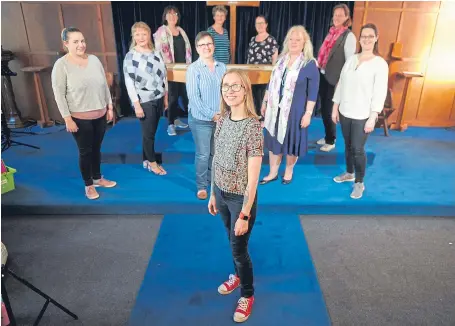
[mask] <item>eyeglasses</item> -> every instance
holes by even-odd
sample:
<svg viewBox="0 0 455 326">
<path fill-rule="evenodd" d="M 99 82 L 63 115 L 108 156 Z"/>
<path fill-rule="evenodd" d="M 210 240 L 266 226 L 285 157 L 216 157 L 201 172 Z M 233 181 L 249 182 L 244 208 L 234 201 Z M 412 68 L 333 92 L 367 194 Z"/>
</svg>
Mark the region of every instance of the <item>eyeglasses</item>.
<svg viewBox="0 0 455 326">
<path fill-rule="evenodd" d="M 367 35 L 369 36 L 360 36 L 360 39 L 365 40 L 372 40 L 376 37 L 372 35 Z"/>
<path fill-rule="evenodd" d="M 170 15 L 174 15 L 172 16 L 178 17 L 178 13 L 173 13 L 169 12 L 166 14 Z"/>
<path fill-rule="evenodd" d="M 197 46 L 202 48 L 203 47 L 208 47 L 213 46 L 213 43 L 208 43 L 204 44 L 198 44 Z"/>
<path fill-rule="evenodd" d="M 244 86 L 240 84 L 235 84 L 231 85 L 222 85 L 221 89 L 223 93 L 227 93 L 231 88 L 234 92 L 239 92 Z"/>
</svg>

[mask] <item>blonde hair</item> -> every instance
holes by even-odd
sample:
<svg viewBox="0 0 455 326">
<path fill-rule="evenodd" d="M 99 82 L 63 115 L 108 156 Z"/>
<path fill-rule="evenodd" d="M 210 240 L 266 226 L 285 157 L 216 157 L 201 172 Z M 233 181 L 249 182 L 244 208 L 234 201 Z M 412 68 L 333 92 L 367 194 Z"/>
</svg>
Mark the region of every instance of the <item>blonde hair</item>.
<svg viewBox="0 0 455 326">
<path fill-rule="evenodd" d="M 260 119 L 255 110 L 252 92 L 251 82 L 248 76 L 244 71 L 237 69 L 233 69 L 226 72 L 223 76 L 221 80 L 221 88 L 225 77 L 230 74 L 236 74 L 240 79 L 245 90 L 245 97 L 244 101 L 245 107 L 245 112 L 249 118 L 253 118 Z M 221 116 L 224 116 L 228 112 L 230 112 L 230 108 L 224 100 L 223 95 L 221 89 L 220 90 L 221 94 L 220 105 Z"/>
<path fill-rule="evenodd" d="M 227 18 L 228 12 L 225 6 L 219 5 L 218 5 L 216 6 L 212 9 L 212 16 L 215 17 L 216 13 L 219 12 L 224 13 Z"/>
<path fill-rule="evenodd" d="M 136 45 L 137 45 L 135 40 L 134 39 L 134 35 L 137 29 L 142 29 L 146 30 L 149 34 L 150 40 L 149 38 L 148 46 L 153 52 L 154 48 L 152 40 L 152 35 L 150 27 L 145 23 L 141 21 L 140 22 L 137 22 L 132 26 L 131 31 L 131 38 L 130 50 L 134 49 Z"/>
<path fill-rule="evenodd" d="M 300 25 L 294 25 L 296 26 L 291 27 L 287 33 L 283 46 L 283 50 L 280 55 L 280 58 L 284 56 L 289 53 L 289 48 L 288 43 L 293 32 L 297 32 L 302 34 L 304 39 L 304 45 L 303 49 L 304 59 L 305 64 L 310 61 L 314 60 L 313 47 L 310 37 L 304 26 Z"/>
</svg>

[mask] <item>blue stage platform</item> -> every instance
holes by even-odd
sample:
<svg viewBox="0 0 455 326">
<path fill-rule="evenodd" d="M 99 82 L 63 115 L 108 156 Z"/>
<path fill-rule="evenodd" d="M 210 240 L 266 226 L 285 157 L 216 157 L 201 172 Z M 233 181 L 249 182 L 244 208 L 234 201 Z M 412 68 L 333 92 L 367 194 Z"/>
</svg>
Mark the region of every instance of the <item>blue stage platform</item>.
<svg viewBox="0 0 455 326">
<path fill-rule="evenodd" d="M 19 135 L 15 140 L 39 146 L 40 150 L 19 146 L 14 146 L 1 154 L 7 165 L 15 168 L 16 191 L 2 195 L 2 209 L 4 214 L 206 214 L 206 203 L 195 197 L 194 147 L 191 131 L 181 131 L 177 137 L 169 137 L 166 132 L 167 122 L 162 118 L 157 135 L 157 150 L 162 152 L 164 166 L 168 172 L 168 176 L 156 176 L 142 169 L 140 125 L 135 118 L 125 118 L 107 132 L 103 146 L 103 173 L 106 177 L 118 181 L 118 187 L 111 189 L 99 189 L 101 198 L 93 202 L 86 199 L 78 168 L 77 148 L 72 136 L 65 131 L 63 125 L 45 129 L 33 128 L 37 135 Z M 344 146 L 340 131 L 336 149 L 329 153 L 322 153 L 314 144 L 323 134 L 322 120 L 314 118 L 309 129 L 309 137 L 312 145 L 307 156 L 297 162 L 292 184 L 285 186 L 278 182 L 258 187 L 258 197 L 261 209 L 270 213 L 274 212 L 298 214 L 425 215 L 440 216 L 455 216 L 455 172 L 453 165 L 455 154 L 455 131 L 441 128 L 410 128 L 405 132 L 391 131 L 391 137 L 384 137 L 381 129 L 376 129 L 367 142 L 368 167 L 365 179 L 366 190 L 362 199 L 354 200 L 349 197 L 351 184 L 335 184 L 332 178 L 344 170 Z M 267 157 L 260 176 L 268 174 Z"/>
</svg>

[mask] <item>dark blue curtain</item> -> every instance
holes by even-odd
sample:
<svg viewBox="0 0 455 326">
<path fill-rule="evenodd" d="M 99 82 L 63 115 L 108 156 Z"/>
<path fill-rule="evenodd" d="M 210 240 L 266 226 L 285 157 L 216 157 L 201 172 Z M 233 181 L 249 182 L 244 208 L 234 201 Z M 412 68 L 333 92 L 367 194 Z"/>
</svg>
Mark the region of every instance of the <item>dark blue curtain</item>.
<svg viewBox="0 0 455 326">
<path fill-rule="evenodd" d="M 250 39 L 256 34 L 254 23 L 256 15 L 265 15 L 269 21 L 268 32 L 277 39 L 278 43 L 282 44 L 289 28 L 294 25 L 304 25 L 311 36 L 316 55 L 330 26 L 333 6 L 340 3 L 347 3 L 353 14 L 354 1 L 323 1 L 317 2 L 261 1 L 259 7 L 237 7 L 236 48 L 236 63 L 245 63 L 248 44 Z M 146 1 L 112 1 L 112 6 L 120 82 L 122 92 L 121 101 L 122 115 L 128 115 L 132 112 L 124 84 L 122 68 L 124 57 L 128 51 L 131 39 L 131 26 L 138 21 L 144 21 L 149 25 L 153 33 L 162 23 L 162 15 L 165 7 L 169 5 L 177 6 L 181 14 L 180 25 L 186 32 L 193 47 L 193 59 L 197 59 L 197 54 L 194 48 L 194 39 L 199 32 L 206 29 L 213 24 L 212 7 L 207 7 L 206 1 Z M 225 24 L 226 29 L 230 31 L 229 14 Z"/>
</svg>

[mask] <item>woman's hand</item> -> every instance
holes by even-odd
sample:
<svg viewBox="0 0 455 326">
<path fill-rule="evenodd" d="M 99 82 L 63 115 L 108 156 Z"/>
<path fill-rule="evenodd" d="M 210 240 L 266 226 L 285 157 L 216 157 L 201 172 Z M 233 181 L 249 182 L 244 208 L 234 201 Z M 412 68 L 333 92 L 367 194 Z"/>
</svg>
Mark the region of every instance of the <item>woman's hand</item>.
<svg viewBox="0 0 455 326">
<path fill-rule="evenodd" d="M 106 118 L 108 122 L 112 121 L 114 116 L 113 109 L 109 108 L 108 108 L 106 116 Z"/>
<path fill-rule="evenodd" d="M 235 224 L 235 229 L 234 227 L 235 235 L 236 236 L 241 236 L 248 232 L 249 222 L 244 220 L 240 218 L 238 218 Z"/>
<path fill-rule="evenodd" d="M 167 110 L 169 105 L 168 98 L 168 93 L 166 93 L 164 97 L 164 110 Z"/>
<path fill-rule="evenodd" d="M 311 114 L 307 113 L 305 113 L 301 120 L 301 126 L 302 128 L 306 128 L 310 125 L 311 119 Z"/>
<path fill-rule="evenodd" d="M 74 133 L 78 131 L 78 127 L 76 123 L 74 121 L 70 115 L 69 117 L 65 118 L 66 130 L 69 132 Z"/>
<path fill-rule="evenodd" d="M 339 122 L 339 114 L 338 109 L 336 109 L 334 108 L 332 112 L 332 122 L 336 124 Z"/>
<path fill-rule="evenodd" d="M 135 113 L 136 117 L 139 118 L 144 118 L 145 116 L 144 112 L 140 104 L 136 104 L 134 105 Z"/>
<path fill-rule="evenodd" d="M 374 129 L 376 123 L 376 119 L 370 117 L 366 122 L 364 128 L 365 133 L 371 133 Z"/>
<path fill-rule="evenodd" d="M 216 201 L 215 196 L 213 195 L 211 195 L 209 199 L 208 206 L 209 213 L 214 216 L 217 214 Z"/>
</svg>

